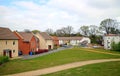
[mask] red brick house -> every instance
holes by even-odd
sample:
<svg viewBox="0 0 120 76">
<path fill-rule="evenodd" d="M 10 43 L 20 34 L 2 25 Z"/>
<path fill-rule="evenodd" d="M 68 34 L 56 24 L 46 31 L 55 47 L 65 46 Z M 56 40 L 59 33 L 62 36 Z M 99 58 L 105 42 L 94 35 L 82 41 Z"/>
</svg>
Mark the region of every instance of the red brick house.
<svg viewBox="0 0 120 76">
<path fill-rule="evenodd" d="M 53 40 L 54 46 L 59 46 L 59 40 L 57 36 L 51 36 L 52 40 Z"/>
<path fill-rule="evenodd" d="M 19 45 L 19 51 L 21 51 L 23 55 L 24 54 L 29 54 L 30 51 L 34 51 L 38 50 L 39 46 L 39 40 L 36 38 L 38 37 L 36 37 L 30 32 L 14 32 L 19 39 L 18 43 Z"/>
</svg>

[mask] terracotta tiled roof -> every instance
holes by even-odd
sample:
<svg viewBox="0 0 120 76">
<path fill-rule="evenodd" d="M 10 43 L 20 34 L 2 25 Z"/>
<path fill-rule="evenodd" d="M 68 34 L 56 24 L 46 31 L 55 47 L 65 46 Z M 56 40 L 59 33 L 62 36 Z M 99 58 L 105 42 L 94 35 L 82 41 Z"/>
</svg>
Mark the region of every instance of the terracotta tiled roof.
<svg viewBox="0 0 120 76">
<path fill-rule="evenodd" d="M 59 40 L 80 40 L 84 37 L 58 37 Z"/>
<path fill-rule="evenodd" d="M 39 42 L 39 38 L 38 37 L 34 35 L 35 40 L 38 42 Z"/>
<path fill-rule="evenodd" d="M 50 37 L 54 40 L 58 40 L 58 37 L 56 36 L 52 36 Z"/>
<path fill-rule="evenodd" d="M 45 32 L 40 32 L 40 35 L 46 40 L 51 40 L 53 39 L 49 36 L 50 35 Z"/>
<path fill-rule="evenodd" d="M 18 37 L 8 28 L 6 28 L 0 27 L 0 40 L 11 40 L 18 39 Z"/>
<path fill-rule="evenodd" d="M 116 34 L 107 34 L 104 36 L 120 36 L 120 35 Z"/>
<path fill-rule="evenodd" d="M 30 32 L 26 33 L 28 32 L 17 32 L 24 38 L 22 39 L 26 42 L 30 42 L 31 38 L 32 40 L 33 34 Z"/>
</svg>

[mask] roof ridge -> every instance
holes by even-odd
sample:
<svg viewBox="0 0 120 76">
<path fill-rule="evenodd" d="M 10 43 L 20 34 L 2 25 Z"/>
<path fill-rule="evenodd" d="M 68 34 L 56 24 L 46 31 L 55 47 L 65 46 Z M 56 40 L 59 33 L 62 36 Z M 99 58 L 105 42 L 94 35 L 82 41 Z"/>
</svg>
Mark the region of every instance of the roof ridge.
<svg viewBox="0 0 120 76">
<path fill-rule="evenodd" d="M 1 34 L 0 39 L 18 39 L 18 37 L 8 28 L 0 27 L 0 36 Z"/>
</svg>

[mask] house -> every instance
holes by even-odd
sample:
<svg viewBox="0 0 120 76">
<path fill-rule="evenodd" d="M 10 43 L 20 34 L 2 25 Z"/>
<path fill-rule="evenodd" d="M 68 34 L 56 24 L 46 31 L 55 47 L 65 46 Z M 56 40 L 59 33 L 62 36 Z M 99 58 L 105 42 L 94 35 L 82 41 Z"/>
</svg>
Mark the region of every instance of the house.
<svg viewBox="0 0 120 76">
<path fill-rule="evenodd" d="M 85 44 L 86 42 L 86 45 L 90 43 L 91 42 L 89 38 L 85 37 L 58 37 L 59 41 L 59 45 L 79 45 L 84 42 Z"/>
<path fill-rule="evenodd" d="M 54 46 L 59 46 L 59 40 L 57 36 L 51 36 L 52 40 L 53 40 Z"/>
<path fill-rule="evenodd" d="M 18 43 L 19 45 L 19 52 L 22 52 L 22 54 L 26 55 L 30 53 L 31 51 L 35 51 L 39 49 L 39 41 L 36 36 L 32 35 L 34 34 L 30 32 L 15 32 L 17 31 L 14 32 L 15 34 L 19 39 Z"/>
<path fill-rule="evenodd" d="M 59 45 L 65 45 L 63 44 L 68 45 L 69 44 L 71 39 L 69 38 L 71 37 L 58 37 L 59 41 Z"/>
<path fill-rule="evenodd" d="M 54 46 L 52 38 L 49 36 L 50 35 L 45 32 L 39 32 L 41 33 L 36 33 L 36 35 L 39 39 L 40 40 L 39 45 L 40 45 L 40 49 L 49 49 L 47 50 L 53 49 Z"/>
<path fill-rule="evenodd" d="M 108 34 L 103 37 L 104 43 L 104 48 L 107 49 L 111 49 L 111 43 L 113 42 L 117 43 L 120 42 L 120 35 L 114 34 Z"/>
<path fill-rule="evenodd" d="M 8 28 L 6 28 L 0 27 L 0 55 L 8 56 L 8 57 L 12 58 L 13 57 L 17 57 L 18 55 L 18 37 Z"/>
</svg>

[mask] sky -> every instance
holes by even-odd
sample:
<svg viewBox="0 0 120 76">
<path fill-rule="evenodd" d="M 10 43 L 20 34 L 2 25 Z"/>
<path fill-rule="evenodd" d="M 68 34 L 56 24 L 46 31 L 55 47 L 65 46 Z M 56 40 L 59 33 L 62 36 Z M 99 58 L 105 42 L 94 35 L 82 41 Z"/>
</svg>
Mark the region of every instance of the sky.
<svg viewBox="0 0 120 76">
<path fill-rule="evenodd" d="M 63 27 L 70 26 L 71 26 L 75 29 L 73 30 L 76 31 L 83 25 L 95 25 L 99 26 L 101 21 L 108 18 L 116 19 L 116 20 L 120 21 L 120 0 L 0 0 L 0 27 L 6 27 L 12 29 L 10 30 L 14 30 L 23 31 L 24 29 L 35 30 L 45 31 L 48 28 L 53 29 L 54 31 Z"/>
</svg>

